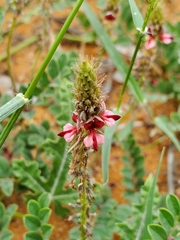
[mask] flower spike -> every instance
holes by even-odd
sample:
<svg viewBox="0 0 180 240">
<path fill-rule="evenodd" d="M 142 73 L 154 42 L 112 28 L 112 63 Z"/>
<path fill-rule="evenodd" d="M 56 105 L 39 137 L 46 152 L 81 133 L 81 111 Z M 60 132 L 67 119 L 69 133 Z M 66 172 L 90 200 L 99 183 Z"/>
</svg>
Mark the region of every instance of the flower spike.
<svg viewBox="0 0 180 240">
<path fill-rule="evenodd" d="M 98 146 L 104 143 L 104 135 L 99 133 L 99 129 L 101 129 L 106 125 L 113 126 L 116 120 L 117 120 L 121 117 L 112 113 L 111 111 L 107 110 L 104 101 L 104 97 L 101 91 L 101 85 L 104 79 L 97 76 L 98 66 L 93 59 L 89 62 L 87 58 L 79 63 L 75 72 L 76 74 L 76 79 L 74 92 L 75 108 L 72 114 L 72 119 L 75 124 L 75 126 L 69 123 L 68 123 L 63 127 L 63 131 L 58 134 L 58 136 L 63 137 L 67 142 L 71 142 L 69 152 L 72 152 L 72 159 L 70 165 L 70 173 L 72 177 L 71 184 L 73 188 L 78 190 L 81 206 L 81 226 L 80 228 L 84 235 L 85 236 L 89 237 L 92 235 L 90 227 L 89 213 L 90 205 L 92 201 L 93 197 L 92 190 L 94 186 L 93 186 L 91 178 L 87 170 L 87 163 L 89 154 L 91 150 L 98 151 Z"/>
</svg>

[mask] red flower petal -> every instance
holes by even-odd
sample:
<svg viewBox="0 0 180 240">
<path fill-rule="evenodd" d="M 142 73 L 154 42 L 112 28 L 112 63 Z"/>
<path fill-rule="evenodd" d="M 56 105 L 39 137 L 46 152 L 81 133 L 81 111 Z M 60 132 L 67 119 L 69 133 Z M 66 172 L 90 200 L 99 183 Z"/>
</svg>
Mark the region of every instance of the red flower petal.
<svg viewBox="0 0 180 240">
<path fill-rule="evenodd" d="M 173 38 L 170 34 L 166 33 L 162 33 L 159 37 L 159 40 L 163 42 L 165 44 L 170 44 L 173 40 Z"/>
<path fill-rule="evenodd" d="M 94 117 L 92 120 L 88 121 L 84 124 L 84 128 L 87 130 L 94 129 L 94 128 L 98 129 L 102 128 L 105 124 L 103 120 L 102 119 L 98 117 Z"/>
<path fill-rule="evenodd" d="M 120 116 L 119 115 L 115 115 L 112 111 L 106 110 L 105 111 L 101 116 L 102 120 L 109 126 L 113 126 L 118 119 L 120 119 Z"/>
<path fill-rule="evenodd" d="M 69 123 L 67 124 L 63 127 L 63 130 L 65 131 L 58 133 L 58 136 L 64 137 L 66 141 L 67 142 L 71 142 L 74 136 L 77 132 L 77 128 Z"/>
<path fill-rule="evenodd" d="M 114 12 L 110 11 L 106 12 L 106 13 L 104 17 L 107 21 L 114 21 L 116 18 L 116 16 Z"/>
<path fill-rule="evenodd" d="M 90 133 L 84 140 L 84 143 L 86 147 L 93 147 L 95 151 L 98 151 L 98 145 L 103 144 L 104 142 L 104 137 L 103 135 L 98 133 L 93 129 L 92 130 L 91 128 Z"/>
<path fill-rule="evenodd" d="M 156 42 L 153 36 L 150 36 L 148 40 L 145 44 L 145 48 L 148 50 L 156 46 Z"/>
</svg>

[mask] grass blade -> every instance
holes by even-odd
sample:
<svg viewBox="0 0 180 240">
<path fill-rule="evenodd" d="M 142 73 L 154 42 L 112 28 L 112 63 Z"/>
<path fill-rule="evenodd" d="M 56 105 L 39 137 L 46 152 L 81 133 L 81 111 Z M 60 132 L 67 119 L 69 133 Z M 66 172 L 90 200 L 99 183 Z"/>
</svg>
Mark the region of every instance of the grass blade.
<svg viewBox="0 0 180 240">
<path fill-rule="evenodd" d="M 164 156 L 165 148 L 165 146 L 162 150 L 160 158 L 157 169 L 154 179 L 153 183 L 149 192 L 149 196 L 147 202 L 145 214 L 144 218 L 142 218 L 143 222 L 142 225 L 145 226 L 141 229 L 142 231 L 140 235 L 139 233 L 139 238 L 136 238 L 136 240 L 147 239 L 149 239 L 148 226 L 152 221 L 152 217 L 153 209 L 152 211 L 153 205 L 153 200 L 156 186 L 159 173 L 161 164 Z"/>
<path fill-rule="evenodd" d="M 141 31 L 144 21 L 140 12 L 134 0 L 129 0 L 129 3 L 131 11 L 134 24 L 137 30 Z"/>
</svg>

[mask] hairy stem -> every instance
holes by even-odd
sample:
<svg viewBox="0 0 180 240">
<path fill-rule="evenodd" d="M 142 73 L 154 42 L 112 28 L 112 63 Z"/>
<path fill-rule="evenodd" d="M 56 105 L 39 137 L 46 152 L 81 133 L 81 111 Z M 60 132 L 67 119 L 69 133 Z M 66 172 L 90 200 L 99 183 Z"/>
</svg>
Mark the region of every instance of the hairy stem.
<svg viewBox="0 0 180 240">
<path fill-rule="evenodd" d="M 17 18 L 18 17 L 14 16 L 12 22 L 8 37 L 7 50 L 7 60 L 8 72 L 11 79 L 13 89 L 14 93 L 17 93 L 17 91 L 15 83 L 14 75 L 12 70 L 11 59 L 11 45 L 13 33 L 16 25 L 16 22 Z"/>
<path fill-rule="evenodd" d="M 81 240 L 85 240 L 86 238 L 86 234 L 87 218 L 87 211 L 88 207 L 86 191 L 87 186 L 86 181 L 86 170 L 84 167 L 84 174 L 82 178 L 82 193 L 80 198 L 81 200 L 81 229 L 80 227 L 81 233 Z"/>
</svg>

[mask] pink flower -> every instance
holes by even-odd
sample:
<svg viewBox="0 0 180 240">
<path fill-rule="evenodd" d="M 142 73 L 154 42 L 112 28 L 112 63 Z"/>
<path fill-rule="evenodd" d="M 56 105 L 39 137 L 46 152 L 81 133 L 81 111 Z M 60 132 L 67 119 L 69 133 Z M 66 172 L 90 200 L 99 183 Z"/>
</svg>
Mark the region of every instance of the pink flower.
<svg viewBox="0 0 180 240">
<path fill-rule="evenodd" d="M 120 116 L 119 115 L 115 115 L 112 111 L 107 110 L 106 109 L 100 117 L 105 123 L 106 124 L 109 126 L 113 126 L 118 119 L 120 119 Z"/>
<path fill-rule="evenodd" d="M 148 50 L 156 46 L 156 42 L 153 36 L 151 36 L 153 35 L 149 36 L 149 38 L 145 44 L 146 51 L 147 50 Z"/>
<path fill-rule="evenodd" d="M 112 111 L 106 110 L 103 112 L 98 116 L 96 116 L 92 119 L 91 119 L 84 124 L 85 129 L 87 130 L 94 129 L 98 129 L 102 128 L 105 124 L 109 126 L 112 126 L 116 123 L 114 122 L 120 118 L 120 116 L 119 115 L 115 115 Z"/>
<path fill-rule="evenodd" d="M 105 17 L 104 17 L 107 21 L 111 21 L 111 22 L 115 20 L 116 18 L 115 13 L 112 11 L 108 11 L 105 13 Z"/>
<path fill-rule="evenodd" d="M 170 34 L 166 33 L 162 33 L 159 37 L 159 40 L 163 42 L 165 44 L 170 44 L 173 40 L 173 38 Z"/>
<path fill-rule="evenodd" d="M 102 128 L 105 124 L 104 122 L 100 117 L 96 116 L 94 118 L 87 121 L 84 125 L 84 127 L 86 130 L 95 129 L 95 128 L 98 129 Z"/>
<path fill-rule="evenodd" d="M 98 145 L 103 144 L 104 142 L 104 137 L 103 135 L 98 133 L 93 129 L 89 130 L 90 132 L 90 134 L 86 137 L 84 139 L 84 143 L 87 148 L 89 147 L 93 147 L 95 151 L 98 151 Z"/>
<path fill-rule="evenodd" d="M 145 48 L 148 50 L 156 46 L 156 42 L 155 38 L 151 32 L 149 28 L 149 37 L 146 43 L 145 44 Z M 162 33 L 158 36 L 158 40 L 164 43 L 165 44 L 170 44 L 173 40 L 173 38 L 170 34 L 166 33 Z"/>
<path fill-rule="evenodd" d="M 63 132 L 58 133 L 58 136 L 64 137 L 66 141 L 67 142 L 71 142 L 74 136 L 77 132 L 77 128 L 71 124 L 69 123 L 67 123 L 63 128 Z"/>
</svg>

